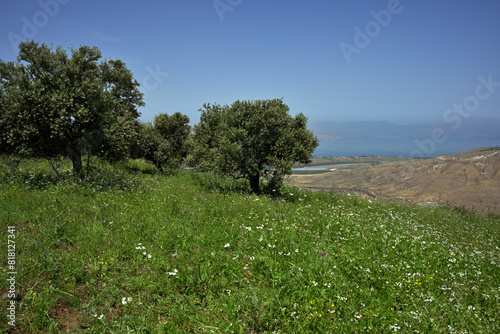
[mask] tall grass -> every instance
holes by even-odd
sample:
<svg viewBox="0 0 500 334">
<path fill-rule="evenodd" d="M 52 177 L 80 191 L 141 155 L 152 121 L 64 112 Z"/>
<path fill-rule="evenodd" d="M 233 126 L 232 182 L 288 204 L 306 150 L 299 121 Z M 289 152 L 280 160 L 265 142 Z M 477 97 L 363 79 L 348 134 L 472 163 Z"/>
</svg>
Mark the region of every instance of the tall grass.
<svg viewBox="0 0 500 334">
<path fill-rule="evenodd" d="M 392 332 L 439 333 L 498 333 L 499 271 L 499 216 L 478 216 L 442 207 L 424 208 L 365 201 L 355 197 L 312 193 L 286 187 L 277 194 L 256 196 L 247 192 L 247 183 L 183 170 L 174 175 L 158 174 L 145 163 L 136 161 L 116 167 L 103 164 L 86 184 L 77 184 L 72 178 L 56 177 L 50 168 L 37 161 L 26 161 L 15 176 L 5 173 L 0 184 L 0 222 L 5 236 L 8 226 L 16 226 L 16 255 L 18 299 L 16 330 L 27 332 L 74 332 L 111 333 L 131 332 L 160 333 L 186 332 L 195 333 L 313 333 Z M 7 237 L 2 237 L 1 248 L 7 250 Z M 9 284 L 2 279 L 0 287 L 5 292 Z M 4 310 L 10 299 L 2 300 Z M 5 259 L 1 270 L 7 271 Z"/>
</svg>

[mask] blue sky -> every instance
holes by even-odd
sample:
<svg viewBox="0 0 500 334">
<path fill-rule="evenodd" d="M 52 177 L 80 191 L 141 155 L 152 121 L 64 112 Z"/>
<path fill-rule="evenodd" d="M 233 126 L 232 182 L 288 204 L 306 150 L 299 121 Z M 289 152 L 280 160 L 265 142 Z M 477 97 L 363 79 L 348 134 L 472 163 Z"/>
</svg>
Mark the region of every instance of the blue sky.
<svg viewBox="0 0 500 334">
<path fill-rule="evenodd" d="M 236 100 L 282 98 L 290 106 L 292 114 L 303 112 L 312 122 L 386 120 L 399 124 L 441 123 L 454 104 L 470 103 L 466 119 L 500 119 L 500 0 L 467 1 L 463 0 L 317 1 L 279 0 L 185 0 L 148 1 L 68 0 L 5 0 L 0 3 L 0 60 L 15 60 L 17 53 L 12 44 L 21 37 L 65 47 L 85 45 L 99 46 L 105 58 L 118 58 L 126 62 L 146 94 L 141 120 L 151 121 L 155 114 L 181 112 L 188 115 L 195 124 L 199 119 L 199 109 L 205 103 L 230 104 Z M 478 87 L 484 80 L 494 82 L 487 87 Z M 473 99 L 479 88 L 481 99 Z"/>
</svg>

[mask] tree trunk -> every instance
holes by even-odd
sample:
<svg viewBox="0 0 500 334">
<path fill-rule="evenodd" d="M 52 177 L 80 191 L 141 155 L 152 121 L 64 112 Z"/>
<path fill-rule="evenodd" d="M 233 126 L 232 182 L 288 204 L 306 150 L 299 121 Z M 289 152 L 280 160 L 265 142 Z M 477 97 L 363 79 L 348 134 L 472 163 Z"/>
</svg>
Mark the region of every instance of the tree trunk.
<svg viewBox="0 0 500 334">
<path fill-rule="evenodd" d="M 254 175 L 252 175 L 248 178 L 250 182 L 250 186 L 253 193 L 258 194 L 260 191 L 260 174 L 258 173 Z"/>
<path fill-rule="evenodd" d="M 83 173 L 83 167 L 82 162 L 81 153 L 77 151 L 70 146 L 68 146 L 70 145 L 66 146 L 66 151 L 68 155 L 72 162 L 73 168 L 73 175 L 77 177 L 81 180 L 82 180 L 84 176 Z"/>
<path fill-rule="evenodd" d="M 162 164 L 160 162 L 156 162 L 154 163 L 159 172 L 163 172 Z"/>
</svg>

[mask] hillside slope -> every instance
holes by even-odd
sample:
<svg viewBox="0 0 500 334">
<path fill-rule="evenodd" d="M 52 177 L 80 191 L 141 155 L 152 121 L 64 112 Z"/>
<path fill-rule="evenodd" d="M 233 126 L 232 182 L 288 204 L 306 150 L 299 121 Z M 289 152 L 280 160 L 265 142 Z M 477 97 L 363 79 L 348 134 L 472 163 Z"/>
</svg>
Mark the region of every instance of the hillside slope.
<svg viewBox="0 0 500 334">
<path fill-rule="evenodd" d="M 384 163 L 377 165 L 362 165 L 333 169 L 328 173 L 306 176 L 291 176 L 291 183 L 297 186 L 308 188 L 320 188 L 327 191 L 336 188 L 353 188 L 362 189 L 373 192 L 379 197 L 395 197 L 419 203 L 441 203 L 466 207 L 475 210 L 480 213 L 500 213 L 500 147 L 479 148 L 468 152 L 453 155 L 443 155 L 429 159 Z"/>
<path fill-rule="evenodd" d="M 0 238 L 0 247 L 8 252 L 9 261 L 0 268 L 9 279 L 0 280 L 0 306 L 6 310 L 13 304 L 17 322 L 0 327 L 0 333 L 330 333 L 459 333 L 500 333 L 498 318 L 500 246 L 500 216 L 471 214 L 443 207 L 424 207 L 361 200 L 357 197 L 306 192 L 286 187 L 271 196 L 250 194 L 248 182 L 182 169 L 172 174 L 158 173 L 153 165 L 138 160 L 112 165 L 104 162 L 82 182 L 70 176 L 59 178 L 46 160 L 23 160 L 16 175 L 0 177 L 0 227 L 6 237 Z M 0 158 L 0 171 L 8 165 L 8 157 Z"/>
</svg>

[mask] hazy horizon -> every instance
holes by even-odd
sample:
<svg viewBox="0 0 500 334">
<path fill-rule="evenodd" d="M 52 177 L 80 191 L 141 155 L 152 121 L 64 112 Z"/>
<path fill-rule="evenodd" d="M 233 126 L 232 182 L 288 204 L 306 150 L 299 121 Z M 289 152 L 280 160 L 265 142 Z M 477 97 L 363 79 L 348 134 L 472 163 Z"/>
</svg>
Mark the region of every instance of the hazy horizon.
<svg viewBox="0 0 500 334">
<path fill-rule="evenodd" d="M 308 125 L 327 123 L 336 123 L 340 124 L 357 123 L 361 123 L 365 122 L 368 123 L 387 122 L 395 125 L 404 126 L 438 126 L 444 123 L 444 120 L 431 120 L 433 119 L 418 121 L 397 121 L 399 120 L 393 121 L 385 119 L 371 120 L 367 119 L 353 120 L 331 117 L 318 118 L 314 118 L 308 117 Z M 493 116 L 488 118 L 484 117 L 472 117 L 468 120 L 472 123 L 492 123 L 500 125 L 500 117 L 495 117 Z M 500 130 L 499 133 L 500 136 Z"/>
<path fill-rule="evenodd" d="M 140 109 L 144 121 L 152 120 L 155 114 L 181 112 L 189 116 L 192 123 L 197 123 L 202 103 L 230 104 L 236 100 L 283 98 L 293 115 L 302 111 L 309 119 L 309 123 L 322 122 L 388 121 L 395 124 L 461 124 L 474 120 L 500 120 L 500 19 L 500 2 L 492 0 L 479 2 L 391 0 L 387 1 L 351 2 L 316 1 L 312 3 L 285 1 L 208 0 L 139 2 L 126 0 L 119 3 L 114 2 L 62 0 L 0 2 L 0 60 L 14 61 L 18 53 L 16 46 L 19 41 L 29 39 L 65 48 L 82 45 L 99 46 L 105 58 L 122 59 L 132 71 L 145 93 L 146 106 Z"/>
</svg>

